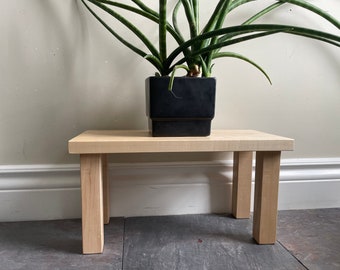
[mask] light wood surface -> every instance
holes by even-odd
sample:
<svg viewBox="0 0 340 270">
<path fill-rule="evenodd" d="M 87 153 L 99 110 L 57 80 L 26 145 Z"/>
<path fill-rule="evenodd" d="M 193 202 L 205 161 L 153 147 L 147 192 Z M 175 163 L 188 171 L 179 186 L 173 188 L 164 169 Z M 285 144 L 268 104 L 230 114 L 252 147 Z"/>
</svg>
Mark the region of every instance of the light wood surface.
<svg viewBox="0 0 340 270">
<path fill-rule="evenodd" d="M 73 154 L 98 153 L 133 153 L 168 152 L 212 152 L 235 151 L 278 151 L 293 150 L 294 140 L 289 138 L 279 136 L 252 130 L 213 130 L 210 136 L 206 137 L 151 137 L 148 131 L 130 130 L 126 131 L 98 130 L 89 130 L 70 140 L 69 143 L 69 152 Z"/>
<path fill-rule="evenodd" d="M 102 253 L 104 244 L 104 233 L 103 200 L 103 192 L 102 169 L 102 154 L 88 155 L 80 155 L 81 173 L 81 183 L 82 205 L 82 227 L 83 249 L 84 254 Z"/>
<path fill-rule="evenodd" d="M 80 154 L 81 166 L 82 215 L 83 243 L 83 253 L 87 254 L 94 253 L 102 253 L 104 242 L 104 223 L 109 223 L 109 180 L 107 176 L 107 154 L 114 153 L 191 152 L 234 152 L 232 213 L 237 218 L 248 218 L 250 213 L 250 199 L 252 167 L 252 154 L 256 151 L 254 212 L 253 229 L 253 238 L 260 244 L 274 244 L 276 239 L 276 228 L 280 159 L 281 151 L 293 150 L 294 139 L 292 139 L 252 130 L 216 130 L 208 137 L 151 137 L 147 131 L 139 131 L 133 130 L 127 131 L 91 130 L 83 133 L 69 141 L 69 152 L 73 154 Z"/>
<path fill-rule="evenodd" d="M 108 168 L 107 167 L 107 156 L 106 154 L 102 154 L 102 168 L 103 188 L 103 208 L 104 214 L 103 212 L 104 218 L 104 224 L 109 224 L 110 220 L 110 184 L 107 173 Z"/>
<path fill-rule="evenodd" d="M 251 191 L 252 169 L 253 152 L 234 152 L 233 180 L 232 191 L 232 213 L 235 218 L 250 218 Z"/>
<path fill-rule="evenodd" d="M 256 159 L 255 182 L 254 214 L 253 221 L 253 238 L 260 244 L 274 244 L 276 240 L 277 214 L 278 202 L 279 175 L 280 169 L 280 158 L 281 152 L 277 151 L 278 152 L 256 152 Z"/>
</svg>

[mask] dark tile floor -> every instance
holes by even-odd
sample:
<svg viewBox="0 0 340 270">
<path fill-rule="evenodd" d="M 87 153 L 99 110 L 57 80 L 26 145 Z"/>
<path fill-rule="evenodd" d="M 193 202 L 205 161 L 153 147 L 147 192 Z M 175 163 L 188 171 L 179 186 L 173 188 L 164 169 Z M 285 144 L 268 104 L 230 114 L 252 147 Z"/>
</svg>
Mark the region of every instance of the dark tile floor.
<svg viewBox="0 0 340 270">
<path fill-rule="evenodd" d="M 279 212 L 278 235 L 278 240 L 275 245 L 258 245 L 253 241 L 251 236 L 252 220 L 237 220 L 227 215 L 189 215 L 156 217 L 112 218 L 110 224 L 105 226 L 105 252 L 100 255 L 81 255 L 81 220 L 30 222 L 0 223 L 0 270 L 23 269 L 28 270 L 49 269 L 124 269 L 159 270 L 168 269 L 191 270 L 210 269 L 215 270 L 224 269 L 290 269 L 340 269 L 340 209 L 332 209 L 283 211 Z"/>
</svg>

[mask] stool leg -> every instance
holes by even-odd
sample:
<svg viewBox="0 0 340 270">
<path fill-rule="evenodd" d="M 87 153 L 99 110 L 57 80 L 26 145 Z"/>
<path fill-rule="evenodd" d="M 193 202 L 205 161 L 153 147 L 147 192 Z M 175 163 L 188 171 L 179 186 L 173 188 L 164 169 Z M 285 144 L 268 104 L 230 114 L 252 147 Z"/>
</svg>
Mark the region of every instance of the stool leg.
<svg viewBox="0 0 340 270">
<path fill-rule="evenodd" d="M 110 188 L 109 181 L 107 173 L 107 156 L 106 154 L 102 154 L 103 180 L 103 199 L 104 219 L 104 224 L 109 224 L 110 220 Z"/>
<path fill-rule="evenodd" d="M 103 195 L 102 162 L 102 155 L 98 154 L 80 154 L 81 178 L 82 210 L 82 228 L 83 250 L 84 254 L 102 253 L 104 244 L 103 205 Z"/>
<path fill-rule="evenodd" d="M 232 213 L 235 218 L 249 218 L 250 216 L 251 187 L 252 167 L 252 158 L 253 152 L 234 152 L 233 178 L 232 195 Z"/>
<path fill-rule="evenodd" d="M 277 213 L 278 203 L 279 172 L 280 170 L 280 158 L 281 152 L 277 151 L 272 152 L 256 152 L 255 190 L 254 214 L 253 227 L 253 236 L 258 244 L 274 244 L 276 240 Z"/>
</svg>

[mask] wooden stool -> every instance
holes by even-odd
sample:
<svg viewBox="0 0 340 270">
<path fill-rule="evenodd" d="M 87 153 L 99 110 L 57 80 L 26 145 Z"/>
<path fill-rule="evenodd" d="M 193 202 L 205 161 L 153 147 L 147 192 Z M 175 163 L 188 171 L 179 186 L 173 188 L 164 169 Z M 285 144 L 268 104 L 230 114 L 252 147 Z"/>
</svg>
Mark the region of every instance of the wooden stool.
<svg viewBox="0 0 340 270">
<path fill-rule="evenodd" d="M 293 150 L 294 140 L 292 139 L 252 130 L 214 130 L 209 137 L 151 137 L 148 131 L 128 130 L 90 130 L 79 135 L 69 141 L 69 153 L 74 154 L 80 154 L 81 185 L 82 203 L 82 224 L 83 254 L 102 253 L 104 245 L 104 224 L 109 223 L 110 216 L 109 203 L 109 182 L 107 178 L 107 154 L 114 153 L 158 153 L 181 152 L 234 152 L 232 206 L 232 213 L 237 218 L 249 218 L 250 212 L 252 163 L 253 152 L 256 152 L 254 212 L 253 223 L 253 238 L 260 244 L 273 244 L 276 240 L 276 230 L 280 161 L 281 151 Z"/>
</svg>

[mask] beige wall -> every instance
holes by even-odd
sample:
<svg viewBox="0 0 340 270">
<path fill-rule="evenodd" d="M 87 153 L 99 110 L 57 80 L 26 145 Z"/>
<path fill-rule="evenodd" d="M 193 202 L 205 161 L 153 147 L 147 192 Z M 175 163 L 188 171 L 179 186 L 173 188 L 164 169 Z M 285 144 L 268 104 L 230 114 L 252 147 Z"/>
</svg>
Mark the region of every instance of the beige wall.
<svg viewBox="0 0 340 270">
<path fill-rule="evenodd" d="M 67 154 L 67 140 L 86 129 L 143 129 L 148 126 L 144 111 L 144 79 L 155 72 L 149 64 L 126 49 L 111 37 L 83 8 L 79 1 L 69 0 L 13 0 L 3 1 L 0 11 L 0 154 L 0 164 L 44 164 L 75 163 L 78 159 Z M 217 108 L 213 128 L 256 129 L 296 138 L 296 151 L 286 154 L 285 157 L 340 157 L 340 49 L 313 41 L 281 35 L 273 37 L 233 47 L 259 63 L 271 76 L 274 85 L 269 85 L 265 78 L 253 67 L 236 60 L 219 60 L 214 69 L 218 82 Z M 282 8 L 277 20 L 291 19 L 296 15 L 303 24 L 339 33 L 331 26 L 301 12 L 296 8 Z M 340 14 L 340 4 L 338 0 L 314 0 L 315 4 L 321 6 L 335 16 Z M 170 159 L 206 159 L 205 155 L 191 156 L 170 155 Z M 155 29 L 147 29 L 149 33 L 155 38 Z M 156 160 L 163 157 L 153 157 L 149 155 L 147 159 Z M 208 5 L 211 1 L 201 1 Z M 220 158 L 212 155 L 207 158 Z"/>
</svg>

